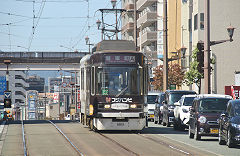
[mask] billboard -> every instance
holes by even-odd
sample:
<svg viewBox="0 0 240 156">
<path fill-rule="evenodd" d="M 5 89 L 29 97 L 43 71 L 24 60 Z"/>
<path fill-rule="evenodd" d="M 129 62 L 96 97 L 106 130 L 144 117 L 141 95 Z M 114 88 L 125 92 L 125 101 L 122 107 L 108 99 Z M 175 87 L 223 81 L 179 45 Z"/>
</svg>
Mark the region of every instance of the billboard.
<svg viewBox="0 0 240 156">
<path fill-rule="evenodd" d="M 7 88 L 6 77 L 4 76 L 0 76 L 0 95 L 4 95 L 4 90 L 5 92 Z"/>
<path fill-rule="evenodd" d="M 36 119 L 36 115 L 35 112 L 28 112 L 28 119 L 32 120 Z"/>
</svg>

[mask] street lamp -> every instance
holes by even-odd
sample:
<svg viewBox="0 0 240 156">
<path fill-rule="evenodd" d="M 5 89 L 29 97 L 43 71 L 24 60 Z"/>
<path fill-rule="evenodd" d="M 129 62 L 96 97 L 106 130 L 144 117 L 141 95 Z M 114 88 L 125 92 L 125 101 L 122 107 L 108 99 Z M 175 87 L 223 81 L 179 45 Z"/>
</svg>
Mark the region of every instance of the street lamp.
<svg viewBox="0 0 240 156">
<path fill-rule="evenodd" d="M 6 83 L 7 87 L 6 90 L 9 91 L 9 73 L 8 66 L 11 64 L 11 60 L 4 60 L 4 64 L 7 66 L 6 75 Z"/>
<path fill-rule="evenodd" d="M 90 53 L 90 47 L 92 45 L 93 46 L 95 44 L 91 44 L 89 39 L 89 37 L 87 36 L 85 37 L 86 45 L 88 45 L 89 47 L 89 55 Z"/>
<path fill-rule="evenodd" d="M 211 70 L 210 63 L 210 46 L 211 46 L 227 42 L 229 42 L 227 41 L 231 42 L 233 41 L 232 37 L 233 37 L 234 30 L 235 28 L 230 25 L 227 29 L 228 35 L 229 35 L 229 39 L 216 41 L 208 41 L 208 40 L 203 42 L 201 41 L 197 42 L 202 46 L 206 43 L 204 42 L 208 42 L 209 46 L 209 48 L 206 49 L 204 45 L 204 52 L 205 50 L 204 57 L 204 81 L 205 87 L 204 85 L 205 91 L 206 94 L 210 94 L 211 92 L 211 90 L 210 85 L 211 87 L 210 80 L 210 76 Z"/>
<path fill-rule="evenodd" d="M 227 29 L 229 37 L 230 37 L 230 42 L 234 41 L 233 40 L 232 38 L 233 36 L 234 30 L 235 28 L 230 25 Z"/>
<path fill-rule="evenodd" d="M 182 58 L 185 58 L 186 50 L 187 48 L 183 45 L 180 49 L 182 56 Z"/>
<path fill-rule="evenodd" d="M 101 21 L 98 19 L 96 22 L 98 29 L 99 29 L 101 25 Z"/>
<path fill-rule="evenodd" d="M 111 0 L 111 2 L 113 9 L 115 8 L 117 0 Z"/>
</svg>

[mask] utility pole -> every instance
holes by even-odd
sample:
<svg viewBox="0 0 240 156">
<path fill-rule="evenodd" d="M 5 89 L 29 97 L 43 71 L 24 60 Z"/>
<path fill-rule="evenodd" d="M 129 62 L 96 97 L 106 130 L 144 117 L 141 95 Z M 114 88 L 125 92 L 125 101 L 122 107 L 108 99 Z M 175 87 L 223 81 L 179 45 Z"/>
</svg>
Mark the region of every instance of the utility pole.
<svg viewBox="0 0 240 156">
<path fill-rule="evenodd" d="M 167 31 L 167 0 L 163 0 L 163 46 L 164 50 L 163 65 L 163 91 L 166 91 L 168 88 L 168 43 L 167 36 L 168 38 Z"/>
<path fill-rule="evenodd" d="M 205 0 L 204 15 L 204 91 L 205 94 L 209 94 L 211 93 L 210 82 L 210 3 L 209 1 L 211 0 Z"/>
</svg>

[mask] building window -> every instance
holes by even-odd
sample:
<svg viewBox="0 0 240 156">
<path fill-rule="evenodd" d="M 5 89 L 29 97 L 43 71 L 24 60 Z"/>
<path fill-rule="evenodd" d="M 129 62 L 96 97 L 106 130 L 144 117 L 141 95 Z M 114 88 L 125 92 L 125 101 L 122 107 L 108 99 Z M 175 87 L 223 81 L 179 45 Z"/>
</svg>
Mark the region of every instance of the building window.
<svg viewBox="0 0 240 156">
<path fill-rule="evenodd" d="M 194 30 L 197 30 L 198 28 L 198 15 L 197 13 L 194 17 Z"/>
<path fill-rule="evenodd" d="M 200 13 L 200 29 L 204 29 L 204 13 Z"/>
<path fill-rule="evenodd" d="M 188 31 L 191 32 L 192 30 L 192 19 L 189 19 L 188 22 Z"/>
</svg>

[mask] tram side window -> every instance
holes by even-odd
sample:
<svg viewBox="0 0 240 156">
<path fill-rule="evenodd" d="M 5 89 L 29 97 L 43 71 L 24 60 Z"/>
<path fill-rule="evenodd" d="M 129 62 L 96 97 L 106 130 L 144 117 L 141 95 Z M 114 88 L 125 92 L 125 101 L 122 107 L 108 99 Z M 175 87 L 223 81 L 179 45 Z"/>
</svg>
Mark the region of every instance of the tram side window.
<svg viewBox="0 0 240 156">
<path fill-rule="evenodd" d="M 81 90 L 84 90 L 84 68 L 81 68 Z"/>
</svg>

